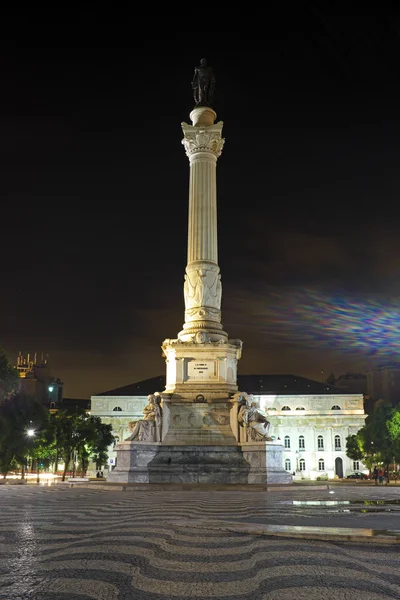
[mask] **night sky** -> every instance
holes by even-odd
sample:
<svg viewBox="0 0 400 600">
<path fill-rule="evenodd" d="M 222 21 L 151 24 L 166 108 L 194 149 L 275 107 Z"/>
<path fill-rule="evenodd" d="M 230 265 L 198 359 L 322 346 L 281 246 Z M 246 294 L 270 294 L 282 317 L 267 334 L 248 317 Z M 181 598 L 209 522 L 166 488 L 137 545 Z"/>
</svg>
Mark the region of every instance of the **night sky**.
<svg viewBox="0 0 400 600">
<path fill-rule="evenodd" d="M 225 146 L 217 167 L 219 265 L 222 278 L 222 324 L 230 337 L 244 340 L 239 374 L 293 373 L 316 379 L 353 370 L 358 372 L 397 358 L 400 312 L 400 16 L 392 12 L 337 16 L 302 7 L 302 13 L 268 20 L 263 39 L 249 39 L 237 32 L 172 32 L 170 39 L 143 39 L 124 46 L 115 33 L 108 46 L 99 43 L 35 47 L 13 40 L 3 46 L 0 59 L 2 90 L 0 95 L 1 203 L 0 238 L 1 250 L 0 341 L 13 363 L 19 351 L 48 354 L 52 373 L 64 381 L 64 395 L 81 398 L 166 372 L 160 346 L 164 338 L 176 338 L 184 322 L 183 280 L 186 263 L 189 162 L 182 145 L 181 122 L 187 121 L 194 104 L 191 87 L 192 72 L 204 56 L 217 76 L 214 108 L 224 125 Z"/>
</svg>

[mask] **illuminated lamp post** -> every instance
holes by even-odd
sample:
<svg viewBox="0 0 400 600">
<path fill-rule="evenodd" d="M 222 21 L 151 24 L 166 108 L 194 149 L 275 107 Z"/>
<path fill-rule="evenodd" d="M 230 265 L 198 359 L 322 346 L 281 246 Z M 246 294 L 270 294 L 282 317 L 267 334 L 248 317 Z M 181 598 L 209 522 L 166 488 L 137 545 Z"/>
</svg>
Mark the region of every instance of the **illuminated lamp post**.
<svg viewBox="0 0 400 600">
<path fill-rule="evenodd" d="M 52 384 L 48 385 L 48 400 L 49 408 L 53 407 L 52 406 L 52 402 L 54 387 L 54 385 L 50 385 Z M 55 407 L 55 402 L 54 405 Z"/>
<path fill-rule="evenodd" d="M 29 429 L 28 429 L 26 433 L 27 433 L 28 437 L 33 438 L 35 435 L 35 430 L 31 428 Z M 36 482 L 39 483 L 40 483 L 40 479 L 39 464 L 38 460 L 36 458 L 37 468 L 37 475 Z M 29 460 L 29 454 L 28 456 L 28 462 Z"/>
<path fill-rule="evenodd" d="M 26 434 L 29 438 L 33 438 L 33 437 L 35 434 L 35 430 L 31 428 L 26 430 Z M 29 465 L 30 457 L 28 453 L 27 462 L 27 467 L 29 470 Z M 25 477 L 24 478 L 25 480 Z"/>
</svg>

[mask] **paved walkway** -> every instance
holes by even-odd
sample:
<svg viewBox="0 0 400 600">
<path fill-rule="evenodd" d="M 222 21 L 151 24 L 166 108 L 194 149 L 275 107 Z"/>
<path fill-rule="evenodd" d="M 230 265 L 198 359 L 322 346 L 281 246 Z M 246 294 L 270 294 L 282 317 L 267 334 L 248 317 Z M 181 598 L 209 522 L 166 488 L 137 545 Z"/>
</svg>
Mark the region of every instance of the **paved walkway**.
<svg viewBox="0 0 400 600">
<path fill-rule="evenodd" d="M 169 599 L 238 600 L 380 600 L 400 597 L 400 487 L 376 487 L 368 485 L 292 486 L 269 489 L 192 488 L 160 486 L 127 486 L 123 490 L 107 485 L 57 485 L 0 486 L 0 600 L 165 600 Z"/>
</svg>

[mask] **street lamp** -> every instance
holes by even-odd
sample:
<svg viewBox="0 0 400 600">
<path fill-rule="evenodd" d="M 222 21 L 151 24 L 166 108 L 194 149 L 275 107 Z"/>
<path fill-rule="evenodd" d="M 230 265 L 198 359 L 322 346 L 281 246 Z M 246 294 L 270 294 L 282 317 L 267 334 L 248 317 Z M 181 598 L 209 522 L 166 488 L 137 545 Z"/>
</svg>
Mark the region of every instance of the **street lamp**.
<svg viewBox="0 0 400 600">
<path fill-rule="evenodd" d="M 26 432 L 27 436 L 31 438 L 35 436 L 35 431 L 33 428 L 29 428 Z M 39 462 L 37 458 L 36 461 L 37 465 L 37 475 L 36 482 L 39 483 L 41 483 L 40 482 Z M 28 456 L 28 462 L 29 460 L 29 454 Z"/>
<path fill-rule="evenodd" d="M 26 430 L 26 435 L 30 438 L 32 438 L 35 434 L 35 430 L 32 428 L 30 428 Z M 28 452 L 27 461 L 27 468 L 29 469 L 30 458 Z M 23 479 L 25 476 L 25 464 L 24 462 L 22 472 L 23 470 Z"/>
</svg>

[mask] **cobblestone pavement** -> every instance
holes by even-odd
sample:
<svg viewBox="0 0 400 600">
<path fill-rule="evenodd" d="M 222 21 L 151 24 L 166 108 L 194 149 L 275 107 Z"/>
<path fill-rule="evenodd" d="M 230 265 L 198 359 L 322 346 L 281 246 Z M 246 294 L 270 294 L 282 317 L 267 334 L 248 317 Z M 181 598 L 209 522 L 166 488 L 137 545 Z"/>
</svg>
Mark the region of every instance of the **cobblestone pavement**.
<svg viewBox="0 0 400 600">
<path fill-rule="evenodd" d="M 293 526 L 311 525 L 316 528 L 331 527 L 400 529 L 400 487 L 376 488 L 372 486 L 294 487 L 278 491 L 184 490 L 119 490 L 81 488 L 58 484 L 53 486 L 0 486 L 0 600 L 180 600 L 271 600 L 367 600 L 400 599 L 400 544 L 367 543 L 285 538 L 241 531 L 244 526 L 264 528 L 265 524 Z"/>
</svg>

